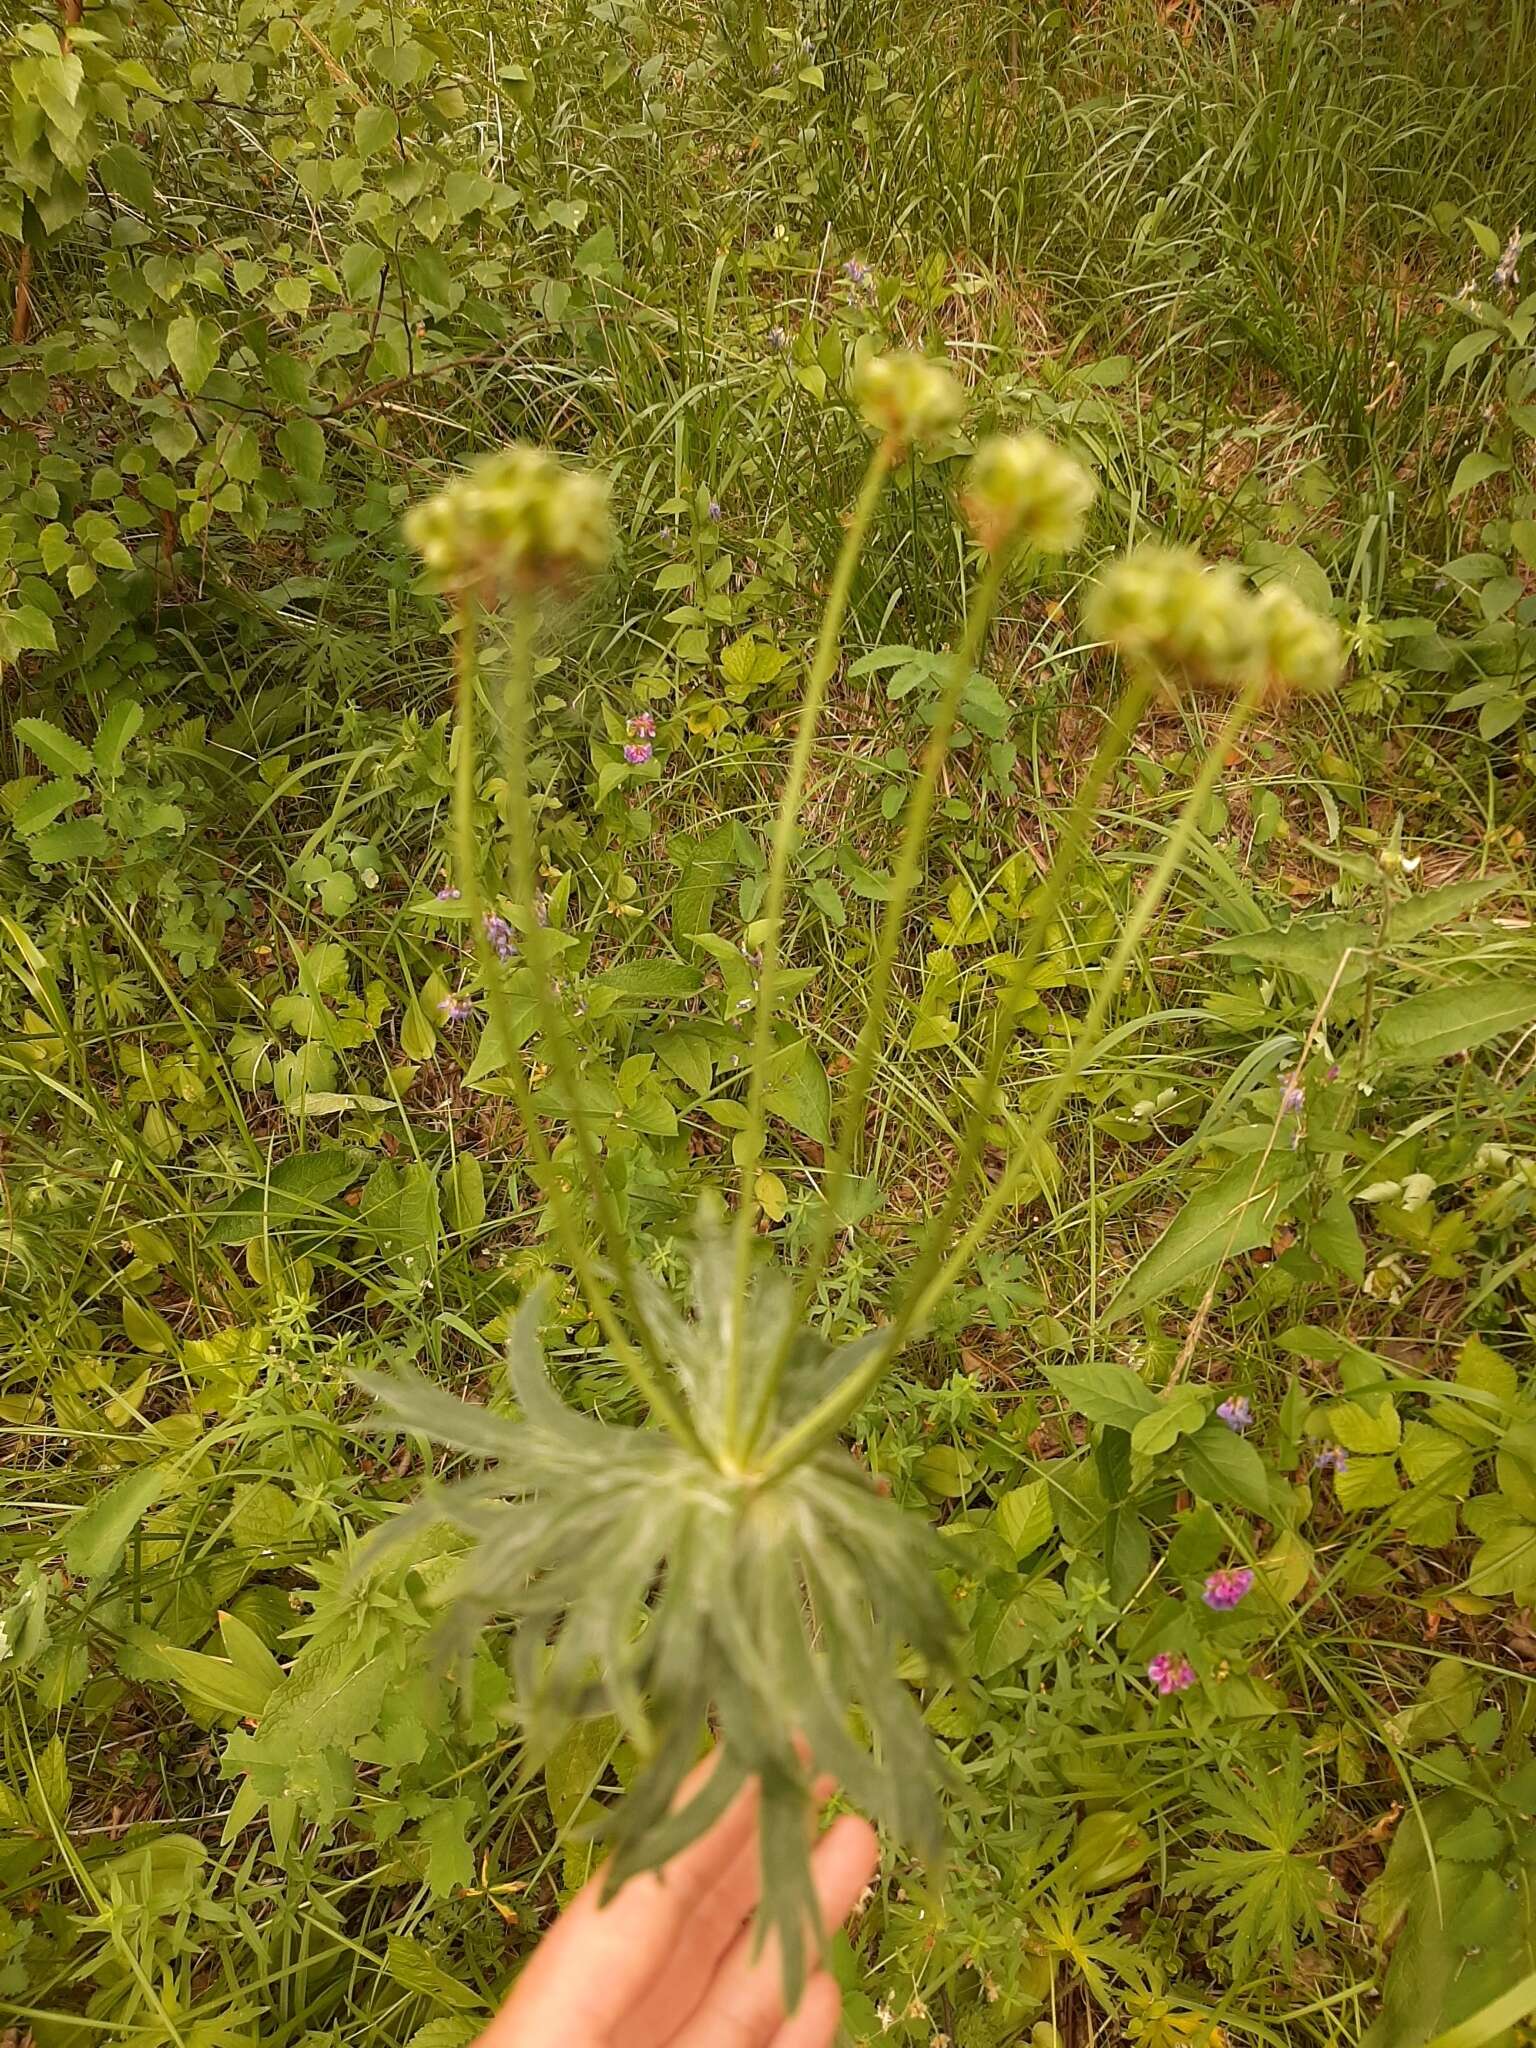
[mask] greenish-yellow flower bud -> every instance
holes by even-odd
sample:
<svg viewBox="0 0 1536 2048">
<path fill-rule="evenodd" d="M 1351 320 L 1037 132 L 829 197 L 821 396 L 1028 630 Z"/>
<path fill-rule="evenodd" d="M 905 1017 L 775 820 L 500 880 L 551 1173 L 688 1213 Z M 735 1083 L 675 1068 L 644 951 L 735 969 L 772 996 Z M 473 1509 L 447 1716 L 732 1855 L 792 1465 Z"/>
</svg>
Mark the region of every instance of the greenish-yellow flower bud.
<svg viewBox="0 0 1536 2048">
<path fill-rule="evenodd" d="M 572 469 L 548 451 L 517 443 L 477 462 L 459 478 L 406 514 L 405 534 L 439 590 L 493 604 L 510 594 L 575 582 L 602 570 L 611 548 L 607 480 L 591 472 Z"/>
<path fill-rule="evenodd" d="M 1109 565 L 1097 581 L 1084 607 L 1084 626 L 1094 639 L 1112 644 L 1130 662 L 1150 666 L 1167 679 L 1233 688 L 1246 681 L 1260 652 L 1256 598 L 1229 564 L 1209 564 L 1192 549 L 1147 543 Z"/>
<path fill-rule="evenodd" d="M 1337 627 L 1306 604 L 1288 584 L 1269 583 L 1255 598 L 1261 664 L 1272 692 L 1314 694 L 1330 691 L 1336 684 L 1342 667 L 1343 651 Z"/>
<path fill-rule="evenodd" d="M 942 364 L 915 352 L 898 351 L 868 359 L 855 378 L 855 394 L 862 416 L 869 425 L 898 446 L 931 440 L 957 424 L 964 412 L 964 394 L 952 373 Z"/>
<path fill-rule="evenodd" d="M 974 537 L 982 547 L 992 552 L 1015 538 L 1045 553 L 1065 553 L 1080 544 L 1086 514 L 1097 490 L 1092 476 L 1078 461 L 1041 433 L 1026 432 L 988 440 L 979 447 L 968 469 L 963 503 Z"/>
</svg>

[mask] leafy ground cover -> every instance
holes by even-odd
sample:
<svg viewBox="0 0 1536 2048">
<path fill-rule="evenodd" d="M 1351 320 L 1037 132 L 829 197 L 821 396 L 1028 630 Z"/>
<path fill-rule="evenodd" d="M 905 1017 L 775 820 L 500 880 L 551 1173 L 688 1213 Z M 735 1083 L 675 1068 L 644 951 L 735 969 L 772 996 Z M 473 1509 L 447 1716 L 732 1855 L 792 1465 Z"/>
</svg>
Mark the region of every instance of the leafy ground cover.
<svg viewBox="0 0 1536 2048">
<path fill-rule="evenodd" d="M 899 1851 L 837 1959 L 853 2041 L 1398 2044 L 1519 2042 L 1536 1966 L 1536 1413 L 1529 714 L 1536 662 L 1536 279 L 1515 223 L 1536 218 L 1529 6 L 1247 5 L 577 7 L 104 4 L 8 24 L 0 187 L 13 345 L 0 356 L 0 641 L 5 709 L 0 964 L 6 1490 L 0 1642 L 0 1988 L 22 2042 L 464 2044 L 590 1854 L 590 1823 L 635 1765 L 614 1724 L 595 1719 L 530 1775 L 496 1635 L 443 1663 L 432 1634 L 450 1533 L 358 1573 L 357 1545 L 419 1490 L 425 1439 L 372 1424 L 355 1376 L 415 1365 L 447 1389 L 508 1408 L 498 1360 L 517 1304 L 548 1275 L 546 1342 L 568 1400 L 621 1422 L 635 1413 L 537 1200 L 506 1077 L 548 1078 L 533 1004 L 491 1029 L 451 878 L 452 652 L 399 520 L 452 466 L 516 437 L 593 459 L 614 476 L 618 563 L 540 654 L 532 767 L 541 874 L 586 1106 L 636 1255 L 674 1281 L 699 1195 L 735 1175 L 771 819 L 820 604 L 867 452 L 847 397 L 855 356 L 900 341 L 945 354 L 972 392 L 964 429 L 899 472 L 860 572 L 791 880 L 791 969 L 755 1195 L 787 1256 L 804 1247 L 901 824 L 967 581 L 954 484 L 971 442 L 996 425 L 1044 427 L 1099 477 L 1086 549 L 1010 582 L 936 810 L 852 1209 L 814 1315 L 830 1339 L 856 1339 L 932 1213 L 1047 862 L 1113 696 L 1109 662 L 1080 632 L 1079 585 L 1100 557 L 1151 532 L 1286 580 L 1341 625 L 1352 659 L 1335 699 L 1268 709 L 1233 749 L 1097 1051 L 984 1248 L 852 1432 L 868 1469 L 939 1527 L 962 1664 L 905 1672 L 955 1768 L 943 1876 Z M 1034 975 L 989 1153 L 994 1176 L 1062 1063 L 1217 728 L 1197 702 L 1146 718 Z M 487 841 L 505 824 L 510 791 L 488 760 L 473 797 Z"/>
</svg>

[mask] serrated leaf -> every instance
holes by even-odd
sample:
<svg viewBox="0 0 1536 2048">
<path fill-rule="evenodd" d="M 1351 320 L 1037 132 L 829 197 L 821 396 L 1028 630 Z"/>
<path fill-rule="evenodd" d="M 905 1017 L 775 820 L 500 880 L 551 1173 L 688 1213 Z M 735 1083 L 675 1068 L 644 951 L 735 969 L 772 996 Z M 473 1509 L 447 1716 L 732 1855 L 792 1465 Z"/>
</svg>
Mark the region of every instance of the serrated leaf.
<svg viewBox="0 0 1536 2048">
<path fill-rule="evenodd" d="M 143 706 L 133 699 L 120 699 L 110 707 L 95 737 L 92 752 L 97 771 L 104 780 L 111 781 L 119 774 L 126 748 L 142 726 L 145 714 Z"/>
<path fill-rule="evenodd" d="M 391 1981 L 416 1994 L 428 1997 L 456 2012 L 467 2012 L 479 2009 L 483 2002 L 461 1981 L 442 1969 L 425 1944 L 410 1937 L 391 1934 L 387 1940 L 383 1972 Z M 424 2038 L 419 2034 L 413 2037 L 413 2048 Z"/>
<path fill-rule="evenodd" d="M 1399 1499 L 1400 1490 L 1395 1459 L 1389 1456 L 1352 1456 L 1347 1466 L 1334 1474 L 1335 1494 L 1340 1506 L 1350 1511 L 1391 1506 Z"/>
<path fill-rule="evenodd" d="M 60 776 L 85 776 L 90 774 L 94 765 L 91 751 L 51 721 L 38 717 L 23 717 L 14 721 L 12 731 L 45 765 Z"/>
<path fill-rule="evenodd" d="M 71 1574 L 89 1580 L 105 1579 L 118 1567 L 132 1533 L 161 1496 L 166 1484 L 166 1474 L 160 1465 L 147 1465 L 116 1482 L 92 1505 L 69 1524 L 63 1548 Z"/>
<path fill-rule="evenodd" d="M 13 812 L 11 820 L 14 829 L 20 836 L 30 837 L 53 823 L 61 813 L 87 796 L 86 787 L 73 777 L 61 776 L 45 782 L 25 796 Z"/>
<path fill-rule="evenodd" d="M 447 1898 L 474 1885 L 475 1878 L 474 1859 L 468 1836 L 475 1812 L 474 1801 L 465 1794 L 453 1798 L 435 1801 L 431 1811 L 419 1824 L 419 1835 L 427 1849 L 426 1884 L 433 1898 Z"/>
<path fill-rule="evenodd" d="M 1385 1059 L 1406 1064 L 1426 1063 L 1472 1050 L 1506 1033 L 1524 1029 L 1536 1020 L 1536 979 L 1498 977 L 1406 999 L 1390 1007 L 1378 1022 L 1373 1041 L 1375 1050 Z"/>
<path fill-rule="evenodd" d="M 36 834 L 29 842 L 28 851 L 38 861 L 51 864 L 105 856 L 111 849 L 111 842 L 102 821 L 98 817 L 90 816 L 53 825 Z"/>
</svg>

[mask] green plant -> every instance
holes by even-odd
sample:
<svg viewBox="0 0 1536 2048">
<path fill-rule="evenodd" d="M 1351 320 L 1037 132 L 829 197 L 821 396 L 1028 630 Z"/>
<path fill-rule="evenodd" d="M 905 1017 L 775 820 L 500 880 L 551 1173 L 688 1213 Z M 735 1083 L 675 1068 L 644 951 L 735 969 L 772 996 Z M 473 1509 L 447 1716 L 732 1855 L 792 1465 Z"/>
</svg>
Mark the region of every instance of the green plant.
<svg viewBox="0 0 1536 2048">
<path fill-rule="evenodd" d="M 598 1222 L 612 1287 L 598 1274 L 524 1078 L 512 1079 L 543 1189 L 592 1310 L 662 1431 L 603 1428 L 563 1407 L 538 1361 L 539 1303 L 522 1310 L 511 1340 L 512 1387 L 524 1420 L 506 1429 L 418 1384 L 378 1387 L 393 1418 L 493 1460 L 489 1473 L 428 1500 L 420 1515 L 447 1515 L 474 1543 L 451 1595 L 483 1616 L 514 1617 L 518 1694 L 536 1752 L 544 1754 L 595 1699 L 638 1745 L 644 1767 L 610 1823 L 618 1845 L 611 1880 L 662 1861 L 709 1823 L 747 1775 L 762 1781 L 764 1911 L 778 1933 L 787 1991 L 799 1994 L 811 1897 L 799 1814 L 810 1770 L 829 1768 L 902 1835 L 937 1842 L 921 1727 L 894 1672 L 903 1641 L 931 1667 L 945 1662 L 948 1630 L 925 1544 L 831 1447 L 979 1244 L 996 1192 L 955 1248 L 949 1240 L 997 1100 L 1000 1063 L 1041 942 L 1027 941 L 999 1010 L 992 1059 L 975 1096 L 949 1194 L 909 1281 L 868 1335 L 839 1350 L 800 1324 L 846 1206 L 908 902 L 919 877 L 934 800 L 962 701 L 1016 547 L 1062 552 L 1079 542 L 1093 485 L 1078 465 L 1040 436 L 984 443 L 969 469 L 965 506 L 985 564 L 947 673 L 907 814 L 803 1272 L 768 1283 L 755 1277 L 753 1230 L 777 1012 L 787 879 L 810 757 L 853 576 L 883 481 L 910 444 L 950 430 L 962 400 L 947 371 L 915 355 L 871 358 L 855 387 L 877 441 L 830 586 L 776 821 L 761 914 L 745 1119 L 734 1152 L 741 1174 L 729 1244 L 707 1223 L 695 1247 L 691 1323 L 636 1269 L 568 1051 L 548 919 L 539 902 L 527 740 L 538 602 L 601 566 L 608 548 L 603 493 L 593 480 L 527 448 L 490 457 L 411 515 L 408 530 L 435 584 L 455 601 L 459 665 L 455 866 L 493 1021 L 514 1040 L 504 966 L 516 948 L 528 957 L 542 1038 Z M 1134 677 L 1080 790 L 1036 912 L 1035 935 L 1048 929 L 1106 783 L 1155 687 L 1201 682 L 1236 689 L 1237 703 L 1062 1073 L 1033 1120 L 1020 1160 L 1091 1053 L 1131 944 L 1171 878 L 1225 747 L 1263 690 L 1327 687 L 1338 664 L 1331 630 L 1278 588 L 1251 597 L 1237 576 L 1185 552 L 1146 549 L 1104 573 L 1094 601 L 1098 636 L 1121 649 Z M 511 854 L 501 913 L 486 911 L 472 826 L 480 611 L 505 601 L 513 610 L 511 665 L 493 714 L 503 737 Z M 1107 1400 L 1133 1451 L 1153 1452 L 1197 1429 L 1184 1470 L 1202 1494 L 1264 1511 L 1268 1499 L 1258 1461 L 1190 1396 L 1162 1409 L 1133 1379 Z M 720 1730 L 726 1762 L 680 1812 L 675 1797 L 708 1720 Z M 653 725 L 635 720 L 631 756 L 648 759 Z M 592 1586 L 592 1558 L 610 1561 L 610 1581 Z"/>
</svg>

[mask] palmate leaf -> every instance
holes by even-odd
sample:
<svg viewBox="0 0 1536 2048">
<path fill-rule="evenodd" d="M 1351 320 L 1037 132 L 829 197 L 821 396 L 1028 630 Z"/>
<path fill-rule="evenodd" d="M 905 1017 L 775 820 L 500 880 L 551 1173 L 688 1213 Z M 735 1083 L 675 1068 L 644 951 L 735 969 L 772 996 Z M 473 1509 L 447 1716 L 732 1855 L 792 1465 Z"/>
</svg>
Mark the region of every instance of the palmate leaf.
<svg viewBox="0 0 1536 2048">
<path fill-rule="evenodd" d="M 952 1613 L 937 1583 L 935 1538 L 881 1495 L 846 1453 L 828 1447 L 768 1481 L 653 1429 L 610 1426 L 569 1408 L 551 1384 L 539 1346 L 542 1296 L 535 1292 L 515 1318 L 508 1368 L 521 1419 L 511 1421 L 449 1396 L 417 1376 L 367 1381 L 390 1421 L 489 1462 L 431 1493 L 418 1511 L 455 1524 L 469 1545 L 444 1593 L 446 1625 L 461 1630 L 508 1621 L 514 1688 L 532 1765 L 543 1759 L 578 1720 L 612 1713 L 638 1750 L 642 1765 L 608 1820 L 611 1884 L 665 1861 L 711 1824 L 747 1777 L 760 1779 L 764 1920 L 778 1934 L 787 1995 L 795 1999 L 804 1980 L 812 1905 L 804 1809 L 810 1780 L 820 1769 L 834 1773 L 853 1798 L 922 1854 L 938 1850 L 937 1755 L 898 1670 L 906 1646 L 938 1666 L 951 1649 Z M 734 1309 L 728 1246 L 706 1221 L 695 1261 L 691 1318 L 651 1284 L 637 1303 L 669 1364 L 705 1447 L 718 1442 L 731 1315 L 742 1314 L 746 1399 L 753 1401 L 781 1347 L 791 1361 L 770 1411 L 766 1453 L 880 1334 L 837 1354 L 811 1335 L 791 1338 L 792 1290 L 779 1274 L 766 1275 Z M 678 1794 L 708 1729 L 719 1739 L 720 1762 L 704 1786 L 679 1807 Z"/>
</svg>

